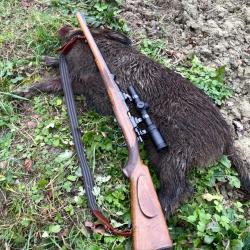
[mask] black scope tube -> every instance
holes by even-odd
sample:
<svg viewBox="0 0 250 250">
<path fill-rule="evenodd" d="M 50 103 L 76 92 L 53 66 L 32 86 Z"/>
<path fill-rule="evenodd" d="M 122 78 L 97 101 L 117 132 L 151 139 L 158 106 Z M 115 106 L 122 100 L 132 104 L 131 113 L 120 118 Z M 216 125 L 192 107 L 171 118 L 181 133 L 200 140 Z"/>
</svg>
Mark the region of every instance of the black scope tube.
<svg viewBox="0 0 250 250">
<path fill-rule="evenodd" d="M 147 128 L 146 128 L 158 152 L 166 148 L 168 146 L 167 145 L 165 141 L 157 127 L 150 117 L 147 111 L 148 105 L 148 104 L 141 100 L 137 92 L 133 86 L 132 85 L 128 87 L 128 92 L 132 99 L 138 112 L 140 113 L 145 124 Z"/>
</svg>

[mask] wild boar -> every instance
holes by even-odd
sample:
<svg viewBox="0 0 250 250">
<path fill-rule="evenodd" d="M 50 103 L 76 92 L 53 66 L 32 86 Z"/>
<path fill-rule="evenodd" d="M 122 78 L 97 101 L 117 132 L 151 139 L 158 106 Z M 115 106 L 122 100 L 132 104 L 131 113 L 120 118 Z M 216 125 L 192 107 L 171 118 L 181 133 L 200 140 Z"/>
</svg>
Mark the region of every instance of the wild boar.
<svg viewBox="0 0 250 250">
<path fill-rule="evenodd" d="M 205 93 L 173 70 L 168 69 L 139 52 L 132 46 L 129 38 L 121 33 L 106 29 L 91 28 L 91 32 L 110 70 L 115 76 L 121 90 L 126 91 L 129 85 L 133 84 L 137 89 L 143 100 L 147 101 L 150 107 L 149 112 L 168 144 L 168 150 L 158 153 L 150 140 L 146 139 L 145 144 L 149 158 L 156 167 L 160 182 L 159 196 L 162 207 L 167 215 L 172 214 L 181 203 L 193 194 L 193 190 L 187 179 L 187 172 L 194 167 L 205 167 L 219 159 L 222 154 L 228 155 L 239 174 L 243 188 L 250 193 L 250 180 L 249 165 L 240 160 L 235 151 L 229 127 L 223 118 L 219 110 Z M 73 88 L 75 94 L 83 94 L 86 98 L 87 106 L 104 115 L 112 115 L 112 109 L 94 59 L 88 44 L 81 40 L 77 40 L 66 56 Z M 36 84 L 22 93 L 25 97 L 30 97 L 40 91 L 51 93 L 61 92 L 60 76 L 58 79 L 53 79 Z M 69 27 L 64 27 L 58 31 L 63 45 L 72 38 L 83 33 L 79 30 Z M 52 58 L 47 58 L 47 64 L 51 66 L 58 66 L 58 61 Z"/>
</svg>

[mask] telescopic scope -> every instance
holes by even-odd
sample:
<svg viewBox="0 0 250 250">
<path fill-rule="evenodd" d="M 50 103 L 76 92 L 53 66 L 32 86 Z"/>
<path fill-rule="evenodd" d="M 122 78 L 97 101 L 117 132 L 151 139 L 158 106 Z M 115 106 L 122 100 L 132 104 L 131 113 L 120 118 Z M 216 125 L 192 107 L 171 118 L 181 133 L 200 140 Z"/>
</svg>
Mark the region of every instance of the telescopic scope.
<svg viewBox="0 0 250 250">
<path fill-rule="evenodd" d="M 145 123 L 146 127 L 146 129 L 152 140 L 158 152 L 166 148 L 167 146 L 166 142 L 165 141 L 157 127 L 150 117 L 147 111 L 147 110 L 149 106 L 148 104 L 141 100 L 138 93 L 132 85 L 131 84 L 128 88 L 128 92 L 132 99 L 138 112 L 140 113 L 144 123 Z"/>
</svg>

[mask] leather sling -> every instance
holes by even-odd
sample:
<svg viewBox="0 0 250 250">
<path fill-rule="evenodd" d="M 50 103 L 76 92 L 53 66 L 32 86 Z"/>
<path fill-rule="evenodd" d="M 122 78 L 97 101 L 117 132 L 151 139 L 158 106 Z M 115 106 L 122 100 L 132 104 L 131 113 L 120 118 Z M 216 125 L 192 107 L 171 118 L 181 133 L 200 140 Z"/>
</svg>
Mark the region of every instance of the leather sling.
<svg viewBox="0 0 250 250">
<path fill-rule="evenodd" d="M 81 133 L 78 125 L 76 109 L 74 99 L 72 87 L 68 69 L 64 52 L 67 53 L 72 46 L 72 44 L 68 45 L 70 46 L 66 46 L 67 50 L 62 52 L 59 58 L 59 67 L 63 89 L 65 100 L 71 127 L 71 131 L 76 151 L 80 166 L 83 179 L 84 185 L 89 207 L 91 210 L 93 215 L 101 222 L 104 227 L 105 231 L 115 235 L 118 235 L 128 237 L 132 234 L 130 230 L 119 230 L 114 228 L 100 210 L 97 205 L 95 195 L 91 192 L 93 191 L 94 183 L 93 179 L 86 157 L 84 150 L 84 146 L 81 140 Z"/>
</svg>

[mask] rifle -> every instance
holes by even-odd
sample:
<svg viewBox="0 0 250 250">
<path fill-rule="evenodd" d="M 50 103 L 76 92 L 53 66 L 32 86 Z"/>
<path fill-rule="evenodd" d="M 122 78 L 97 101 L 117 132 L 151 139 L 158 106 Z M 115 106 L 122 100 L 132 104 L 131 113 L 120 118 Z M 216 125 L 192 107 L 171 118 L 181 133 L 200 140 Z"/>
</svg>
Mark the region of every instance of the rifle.
<svg viewBox="0 0 250 250">
<path fill-rule="evenodd" d="M 124 98 L 100 52 L 89 30 L 84 15 L 78 11 L 77 16 L 78 21 L 94 57 L 101 76 L 112 105 L 114 113 L 125 138 L 129 153 L 128 161 L 123 170 L 124 174 L 130 179 L 131 199 L 132 229 L 132 235 L 133 249 L 140 250 L 172 249 L 172 244 L 165 218 L 162 211 L 148 168 L 142 161 L 140 157 L 139 152 L 137 137 L 130 119 Z"/>
</svg>

